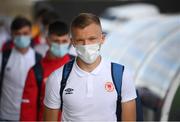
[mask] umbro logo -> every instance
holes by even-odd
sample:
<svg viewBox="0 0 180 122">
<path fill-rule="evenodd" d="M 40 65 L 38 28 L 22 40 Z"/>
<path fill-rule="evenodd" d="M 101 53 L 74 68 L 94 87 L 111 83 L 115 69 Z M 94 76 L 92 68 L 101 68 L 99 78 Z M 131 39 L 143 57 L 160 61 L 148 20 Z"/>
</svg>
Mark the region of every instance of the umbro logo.
<svg viewBox="0 0 180 122">
<path fill-rule="evenodd" d="M 65 94 L 73 94 L 74 89 L 70 88 L 66 88 L 68 89 L 65 89 Z"/>
</svg>

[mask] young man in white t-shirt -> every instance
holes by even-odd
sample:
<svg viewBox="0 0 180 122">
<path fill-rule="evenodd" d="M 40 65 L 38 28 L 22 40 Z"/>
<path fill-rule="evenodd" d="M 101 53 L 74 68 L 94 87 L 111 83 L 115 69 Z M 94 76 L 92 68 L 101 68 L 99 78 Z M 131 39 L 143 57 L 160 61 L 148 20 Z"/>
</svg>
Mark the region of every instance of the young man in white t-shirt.
<svg viewBox="0 0 180 122">
<path fill-rule="evenodd" d="M 82 13 L 73 20 L 71 27 L 72 43 L 76 50 L 78 55 L 74 63 L 62 95 L 63 99 L 62 117 L 62 121 L 117 121 L 116 112 L 117 93 L 114 86 L 112 79 L 111 72 L 111 62 L 106 62 L 100 55 L 100 50 L 101 46 L 104 42 L 105 37 L 102 33 L 102 30 L 99 18 L 95 15 L 88 13 Z M 58 112 L 61 106 L 60 90 L 61 86 L 63 67 L 52 73 L 47 82 L 44 102 L 45 106 L 44 120 L 48 120 L 50 121 L 58 119 Z M 131 77 L 125 68 L 123 75 L 122 82 L 122 88 L 121 95 L 122 99 L 121 101 L 122 111 L 121 115 L 123 122 L 128 120 L 135 121 L 136 119 L 136 107 L 135 102 L 136 94 L 134 85 Z"/>
<path fill-rule="evenodd" d="M 4 50 L 0 53 L 0 121 L 19 121 L 20 112 L 20 108 L 22 97 L 23 89 L 25 84 L 25 80 L 29 70 L 35 63 L 37 61 L 36 58 L 37 54 L 31 46 L 31 22 L 27 19 L 26 18 L 21 16 L 18 16 L 13 19 L 11 26 L 12 42 L 13 45 L 11 50 L 8 49 Z"/>
</svg>

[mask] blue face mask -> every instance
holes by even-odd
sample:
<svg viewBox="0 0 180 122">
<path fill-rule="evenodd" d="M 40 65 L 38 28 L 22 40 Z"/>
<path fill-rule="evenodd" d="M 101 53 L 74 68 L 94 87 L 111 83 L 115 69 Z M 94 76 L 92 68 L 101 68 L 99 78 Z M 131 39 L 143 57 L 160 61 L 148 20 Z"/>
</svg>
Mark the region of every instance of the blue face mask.
<svg viewBox="0 0 180 122">
<path fill-rule="evenodd" d="M 31 42 L 31 37 L 30 36 L 26 36 L 22 35 L 24 36 L 17 36 L 14 38 L 14 42 L 15 46 L 17 46 L 19 48 L 25 48 L 29 47 L 29 46 Z"/>
<path fill-rule="evenodd" d="M 65 44 L 62 44 L 52 43 L 50 49 L 51 53 L 55 56 L 58 57 L 62 57 L 68 53 L 69 49 L 69 43 Z"/>
</svg>

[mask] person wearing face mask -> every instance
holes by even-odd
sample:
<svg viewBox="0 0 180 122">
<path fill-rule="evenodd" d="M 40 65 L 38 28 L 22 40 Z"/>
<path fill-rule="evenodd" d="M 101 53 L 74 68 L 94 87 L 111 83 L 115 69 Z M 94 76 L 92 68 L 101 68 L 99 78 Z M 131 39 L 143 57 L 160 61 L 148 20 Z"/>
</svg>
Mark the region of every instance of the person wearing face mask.
<svg viewBox="0 0 180 122">
<path fill-rule="evenodd" d="M 35 44 L 34 49 L 44 57 L 45 56 L 47 51 L 49 47 L 47 43 L 46 36 L 47 38 L 48 32 L 48 28 L 51 23 L 59 19 L 59 17 L 56 12 L 52 11 L 44 11 L 46 12 L 42 13 L 41 17 L 40 21 L 41 20 L 39 23 L 40 33 L 36 36 L 34 38 L 36 45 Z"/>
<path fill-rule="evenodd" d="M 31 22 L 27 19 L 23 17 L 18 16 L 12 21 L 11 28 L 11 32 L 13 40 L 14 46 L 13 48 L 9 50 L 5 50 L 0 53 L 0 120 L 19 120 L 20 108 L 21 99 L 26 77 L 29 69 L 38 61 L 40 60 L 41 56 L 37 53 L 30 47 L 31 39 Z"/>
<path fill-rule="evenodd" d="M 52 11 L 48 10 L 42 10 L 42 11 L 39 16 L 38 26 L 37 31 L 40 31 L 35 35 L 34 36 L 34 31 L 33 31 L 35 27 L 33 25 L 32 28 L 32 34 L 33 38 L 32 36 L 31 47 L 32 47 L 36 50 L 35 51 L 42 55 L 44 57 L 46 53 L 47 49 L 48 51 L 48 46 L 46 42 L 46 37 L 48 32 L 48 28 L 49 24 L 58 19 L 59 19 L 59 17 L 55 12 L 51 10 Z M 6 42 L 2 44 L 2 49 L 0 50 L 8 50 L 13 48 L 14 46 L 14 44 L 13 39 L 9 38 L 11 39 L 6 40 Z"/>
<path fill-rule="evenodd" d="M 106 61 L 100 54 L 101 47 L 104 42 L 105 38 L 103 34 L 99 18 L 95 15 L 90 13 L 81 13 L 72 21 L 71 26 L 72 43 L 77 51 L 77 58 L 73 61 L 67 63 L 67 64 L 53 72 L 49 77 L 46 83 L 46 88 L 44 102 L 45 107 L 44 118 L 45 121 L 56 121 L 58 117 L 58 112 L 60 108 L 62 112 L 62 121 L 118 121 L 116 114 L 117 106 L 116 107 L 117 98 L 117 94 L 111 73 L 111 62 Z M 120 102 L 122 109 L 121 120 L 125 121 L 129 120 L 134 121 L 136 120 L 136 101 L 135 103 L 136 94 L 135 87 L 132 80 L 132 76 L 128 75 L 127 69 L 125 67 L 122 80 L 122 87 L 121 96 L 122 98 Z"/>
<path fill-rule="evenodd" d="M 35 120 L 42 121 L 43 119 L 43 115 L 44 107 L 43 102 L 45 91 L 45 87 L 47 78 L 52 72 L 66 63 L 74 56 L 69 55 L 68 52 L 69 52 L 70 40 L 68 32 L 69 30 L 67 26 L 64 22 L 58 21 L 56 21 L 49 25 L 48 33 L 49 32 L 47 39 L 47 42 L 49 46 L 49 49 L 44 58 L 33 67 L 30 70 L 27 77 L 24 89 L 21 106 L 21 113 L 20 120 L 23 121 L 37 121 Z M 41 77 L 40 78 L 40 79 L 37 78 Z"/>
</svg>

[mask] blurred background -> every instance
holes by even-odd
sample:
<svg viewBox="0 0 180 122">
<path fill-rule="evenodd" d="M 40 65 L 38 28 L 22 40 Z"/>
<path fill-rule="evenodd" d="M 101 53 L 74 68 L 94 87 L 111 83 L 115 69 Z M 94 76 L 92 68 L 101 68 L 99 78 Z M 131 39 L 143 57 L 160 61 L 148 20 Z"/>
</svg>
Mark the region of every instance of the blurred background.
<svg viewBox="0 0 180 122">
<path fill-rule="evenodd" d="M 0 49 L 6 41 L 10 39 L 10 26 L 11 22 L 15 16 L 20 15 L 24 16 L 31 20 L 34 24 L 33 33 L 34 38 L 39 31 L 42 31 L 36 25 L 40 18 L 40 14 L 44 11 L 52 11 L 64 21 L 70 24 L 72 18 L 81 12 L 91 12 L 100 16 L 103 31 L 106 36 L 106 41 L 102 48 L 101 54 L 108 60 L 112 60 L 115 62 L 122 63 L 132 71 L 135 80 L 134 81 L 137 88 L 142 98 L 144 116 L 144 120 L 159 121 L 167 121 L 180 120 L 180 5 L 178 0 L 0 0 Z"/>
</svg>

